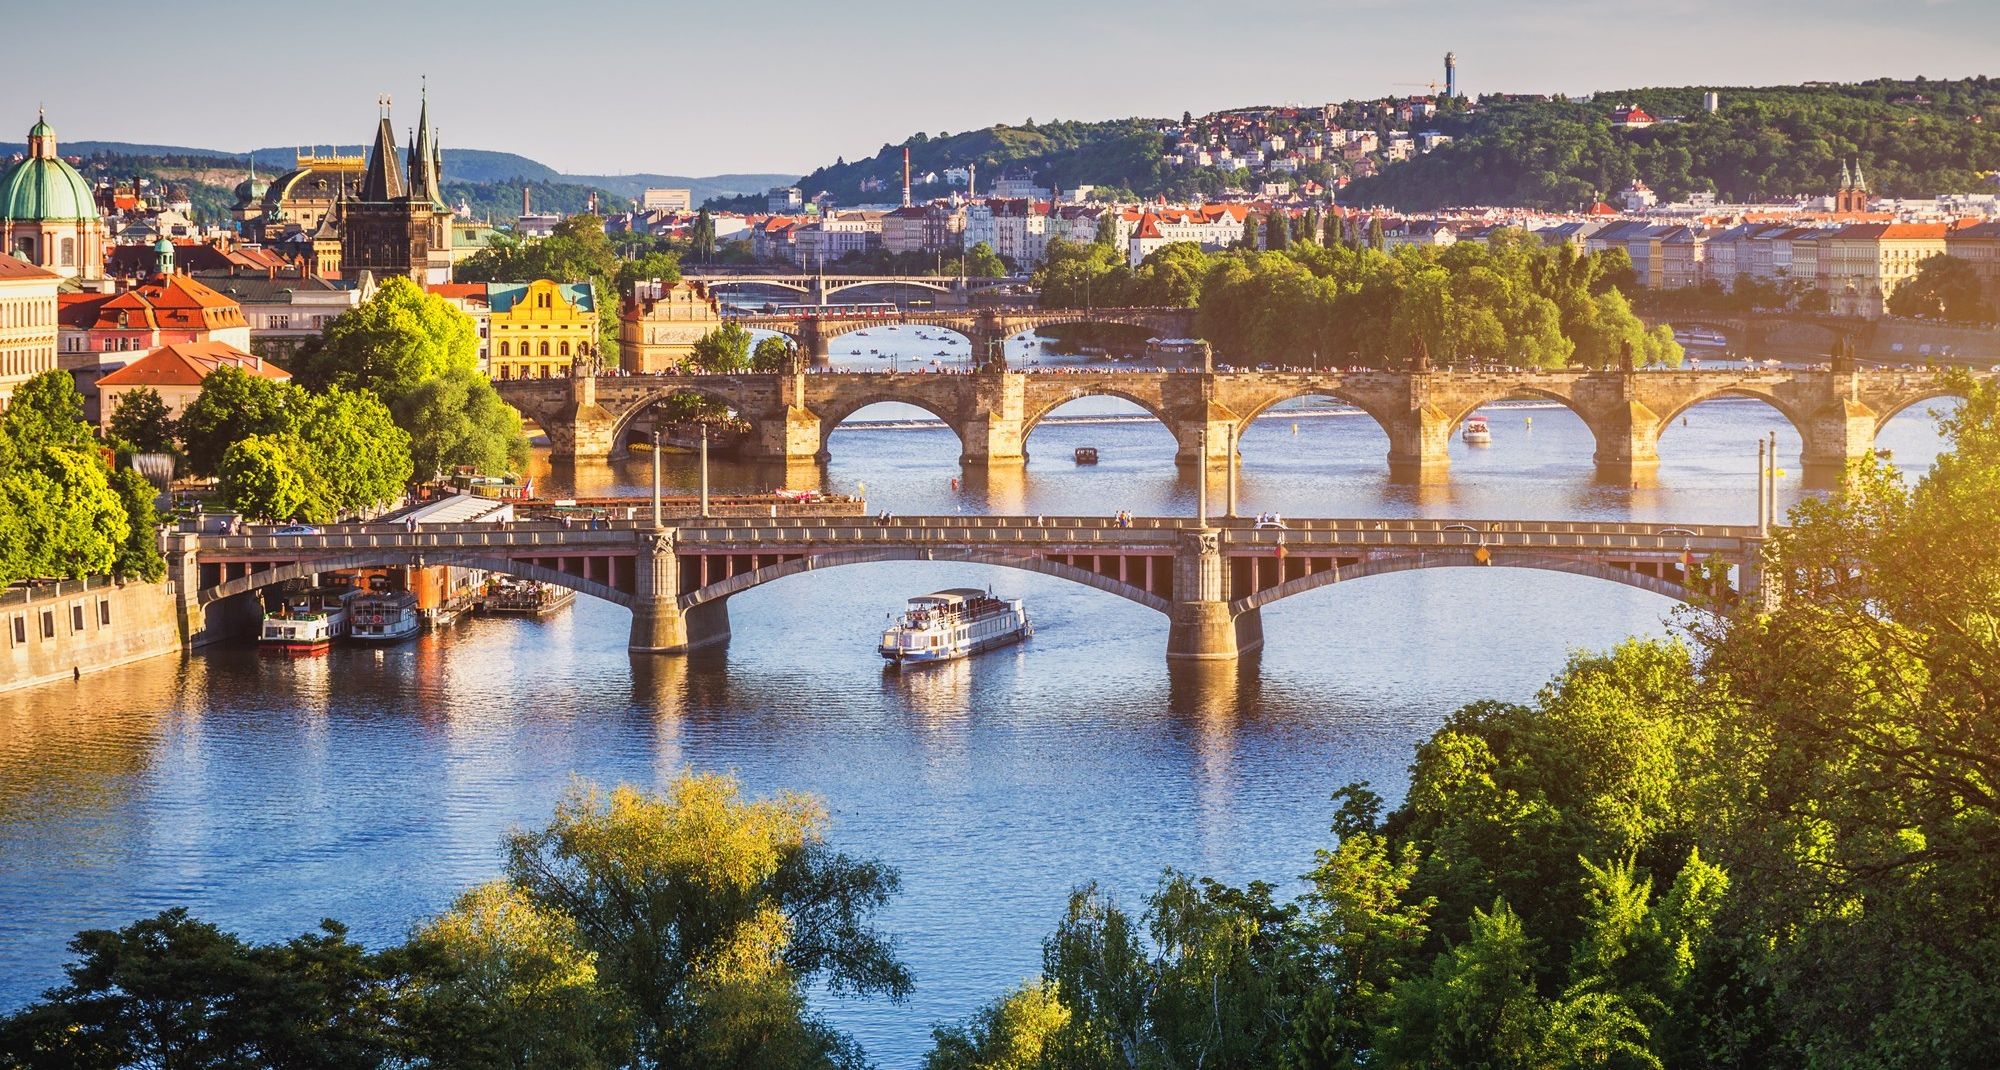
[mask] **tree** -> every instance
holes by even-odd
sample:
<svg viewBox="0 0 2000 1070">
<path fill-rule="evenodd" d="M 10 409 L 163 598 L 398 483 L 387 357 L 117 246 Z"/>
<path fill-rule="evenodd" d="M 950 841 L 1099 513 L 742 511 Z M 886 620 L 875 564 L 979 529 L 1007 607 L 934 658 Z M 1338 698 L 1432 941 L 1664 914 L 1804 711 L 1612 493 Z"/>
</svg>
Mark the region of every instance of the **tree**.
<svg viewBox="0 0 2000 1070">
<path fill-rule="evenodd" d="M 988 243 L 982 241 L 975 244 L 966 254 L 964 261 L 964 272 L 968 277 L 979 278 L 1002 278 L 1008 274 L 1007 266 Z"/>
<path fill-rule="evenodd" d="M 690 230 L 690 245 L 693 255 L 698 261 L 705 262 L 713 259 L 717 249 L 717 235 L 714 221 L 707 207 L 703 206 L 699 211 L 696 219 Z"/>
<path fill-rule="evenodd" d="M 33 576 L 78 577 L 109 574 L 126 561 L 148 574 L 152 569 L 145 553 L 130 556 L 125 549 L 134 539 L 131 517 L 114 484 L 106 452 L 81 418 L 83 403 L 68 372 L 44 372 L 17 386 L 8 408 L 0 416 L 0 504 L 8 507 L 0 517 L 0 581 L 9 582 Z"/>
<path fill-rule="evenodd" d="M 420 429 L 409 436 L 414 478 L 430 479 L 464 465 L 480 473 L 519 470 L 527 461 L 529 452 L 518 413 L 500 397 L 490 381 L 475 374 L 453 374 L 430 380 L 391 406 L 399 427 Z"/>
<path fill-rule="evenodd" d="M 294 450 L 286 439 L 264 435 L 254 435 L 229 445 L 217 467 L 218 495 L 231 509 L 248 516 L 274 521 L 308 518 L 315 505 L 315 498 L 304 477 L 294 463 Z"/>
<path fill-rule="evenodd" d="M 123 393 L 115 407 L 108 427 L 115 440 L 128 444 L 135 453 L 174 453 L 176 430 L 172 416 L 157 392 L 149 388 L 140 388 Z"/>
<path fill-rule="evenodd" d="M 256 376 L 235 367 L 219 367 L 202 381 L 202 392 L 186 408 L 179 423 L 189 467 L 197 476 L 215 476 L 223 455 L 236 442 L 256 435 L 279 436 L 291 428 L 304 401 L 304 391 L 280 381 Z"/>
<path fill-rule="evenodd" d="M 784 336 L 774 335 L 757 340 L 750 357 L 750 370 L 762 373 L 773 373 L 785 371 L 793 364 L 797 348 Z"/>
<path fill-rule="evenodd" d="M 710 374 L 736 374 L 750 369 L 751 360 L 751 336 L 748 330 L 733 322 L 729 322 L 706 333 L 694 343 L 687 363 L 699 371 Z"/>
<path fill-rule="evenodd" d="M 1254 250 L 1259 248 L 1260 228 L 1254 213 L 1245 212 L 1243 228 L 1236 247 L 1242 250 Z"/>
<path fill-rule="evenodd" d="M 1921 261 L 1914 275 L 1895 288 L 1888 298 L 1887 309 L 1892 315 L 1938 319 L 1958 323 L 1987 323 L 1995 319 L 1995 310 L 1985 298 L 1985 290 L 1975 267 L 1967 260 L 1947 254 L 1936 254 Z"/>
<path fill-rule="evenodd" d="M 1283 209 L 1275 209 L 1266 215 L 1264 223 L 1264 247 L 1271 250 L 1282 251 L 1289 248 L 1291 243 L 1290 222 L 1289 217 Z"/>
<path fill-rule="evenodd" d="M 607 792 L 580 785 L 559 802 L 548 827 L 508 837 L 506 879 L 529 904 L 568 917 L 604 984 L 617 993 L 630 1016 L 632 1049 L 652 1066 L 804 1066 L 848 1058 L 848 1043 L 805 1011 L 803 987 L 822 982 L 835 992 L 883 993 L 899 999 L 910 990 L 910 977 L 868 919 L 898 887 L 893 870 L 837 853 L 824 844 L 825 815 L 816 801 L 796 795 L 746 802 L 732 778 L 684 774 L 657 797 L 626 786 Z"/>
<path fill-rule="evenodd" d="M 1072 1019 L 1069 1010 L 1045 983 L 1030 980 L 978 1012 L 965 1024 L 938 1027 L 933 1030 L 934 1049 L 925 1056 L 924 1070 L 1035 1070 L 1048 1065 L 1059 1038 Z"/>
<path fill-rule="evenodd" d="M 319 397 L 311 398 L 287 442 L 295 466 L 301 473 L 317 503 L 310 511 L 316 519 L 330 520 L 385 505 L 400 497 L 414 472 L 410 436 L 397 426 L 389 409 L 371 393 L 346 391 L 335 386 Z"/>
</svg>

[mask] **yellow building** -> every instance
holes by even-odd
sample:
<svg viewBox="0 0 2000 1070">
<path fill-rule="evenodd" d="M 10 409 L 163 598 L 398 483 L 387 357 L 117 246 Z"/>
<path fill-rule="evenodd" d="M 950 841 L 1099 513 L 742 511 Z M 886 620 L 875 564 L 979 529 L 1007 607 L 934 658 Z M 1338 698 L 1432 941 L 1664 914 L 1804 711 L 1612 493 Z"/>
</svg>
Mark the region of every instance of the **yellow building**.
<svg viewBox="0 0 2000 1070">
<path fill-rule="evenodd" d="M 528 283 L 488 283 L 488 345 L 490 376 L 496 380 L 567 377 L 578 363 L 593 371 L 597 365 L 599 320 L 591 283 L 560 283 L 543 279 Z"/>
<path fill-rule="evenodd" d="M 1888 297 L 1917 271 L 1918 265 L 1928 257 L 1947 252 L 1946 224 L 1854 224 L 1821 239 L 1821 252 L 1817 266 L 1820 288 L 1828 292 L 1831 312 L 1877 319 L 1884 314 Z"/>
<path fill-rule="evenodd" d="M 702 285 L 685 281 L 669 284 L 641 280 L 622 310 L 620 332 L 620 363 L 625 372 L 639 374 L 676 371 L 691 354 L 696 341 L 722 325 L 719 301 Z"/>
<path fill-rule="evenodd" d="M 58 335 L 57 292 L 60 279 L 56 274 L 10 256 L 0 255 L 0 411 L 6 408 L 16 387 L 27 380 L 57 367 L 56 347 Z"/>
</svg>

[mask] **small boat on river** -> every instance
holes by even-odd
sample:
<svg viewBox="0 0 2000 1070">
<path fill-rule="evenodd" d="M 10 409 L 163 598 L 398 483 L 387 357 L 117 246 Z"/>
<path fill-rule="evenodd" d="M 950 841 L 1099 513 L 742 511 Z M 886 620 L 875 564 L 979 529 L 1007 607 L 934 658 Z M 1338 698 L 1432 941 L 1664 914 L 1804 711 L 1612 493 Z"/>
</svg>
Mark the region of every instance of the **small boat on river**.
<svg viewBox="0 0 2000 1070">
<path fill-rule="evenodd" d="M 1093 465 L 1099 462 L 1099 452 L 1096 447 L 1082 446 L 1074 450 L 1074 462 L 1081 465 Z"/>
<path fill-rule="evenodd" d="M 1475 415 L 1467 418 L 1462 429 L 1461 438 L 1469 445 L 1490 445 L 1492 441 L 1491 427 L 1485 417 Z"/>
<path fill-rule="evenodd" d="M 259 647 L 285 653 L 311 653 L 326 649 L 335 640 L 349 634 L 352 605 L 363 595 L 359 589 L 344 587 L 316 587 L 288 595 L 280 611 L 265 618 L 259 634 Z"/>
<path fill-rule="evenodd" d="M 1021 599 L 1002 599 L 977 588 L 947 589 L 910 599 L 904 612 L 882 635 L 878 652 L 895 667 L 953 660 L 999 646 L 1021 641 L 1034 633 Z"/>
<path fill-rule="evenodd" d="M 568 588 L 542 582 L 499 578 L 490 585 L 479 606 L 481 612 L 489 614 L 540 617 L 566 608 L 575 601 L 576 592 Z"/>
<path fill-rule="evenodd" d="M 422 621 L 416 595 L 406 592 L 383 592 L 371 595 L 355 602 L 350 637 L 358 642 L 377 643 L 394 643 L 413 637 L 422 630 Z"/>
</svg>

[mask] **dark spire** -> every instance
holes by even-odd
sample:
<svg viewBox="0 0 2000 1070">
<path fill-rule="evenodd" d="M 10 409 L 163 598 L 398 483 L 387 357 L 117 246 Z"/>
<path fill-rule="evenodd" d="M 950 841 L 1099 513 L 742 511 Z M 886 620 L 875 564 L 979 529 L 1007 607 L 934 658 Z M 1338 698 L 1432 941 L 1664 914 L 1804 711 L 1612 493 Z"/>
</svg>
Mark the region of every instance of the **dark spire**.
<svg viewBox="0 0 2000 1070">
<path fill-rule="evenodd" d="M 426 90 L 420 109 L 420 115 L 409 163 L 410 194 L 412 199 L 427 201 L 436 208 L 442 208 L 440 150 L 436 147 L 434 135 L 428 116 Z"/>
<path fill-rule="evenodd" d="M 385 95 L 380 101 L 382 112 L 374 145 L 371 151 L 359 194 L 359 199 L 371 202 L 386 202 L 406 196 L 406 180 L 396 149 L 391 122 L 388 113 L 388 99 Z"/>
</svg>

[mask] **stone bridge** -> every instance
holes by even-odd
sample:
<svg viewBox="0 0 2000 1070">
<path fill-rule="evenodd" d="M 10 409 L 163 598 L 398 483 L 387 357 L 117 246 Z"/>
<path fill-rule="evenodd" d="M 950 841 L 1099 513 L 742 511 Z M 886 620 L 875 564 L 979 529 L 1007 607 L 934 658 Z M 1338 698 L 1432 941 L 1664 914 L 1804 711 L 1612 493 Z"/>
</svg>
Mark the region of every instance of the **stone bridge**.
<svg viewBox="0 0 2000 1070">
<path fill-rule="evenodd" d="M 1288 529 L 1259 529 L 1238 519 L 1134 518 L 1127 526 L 1102 517 L 697 518 L 677 527 L 653 528 L 648 521 L 621 521 L 590 531 L 541 522 L 451 525 L 409 531 L 398 525 L 344 525 L 311 535 L 169 535 L 169 563 L 191 644 L 213 638 L 208 613 L 272 585 L 343 569 L 451 564 L 505 573 L 564 586 L 632 609 L 631 650 L 674 654 L 727 639 L 730 596 L 799 573 L 859 563 L 923 560 L 1010 567 L 1077 582 L 1156 610 L 1169 618 L 1168 658 L 1227 661 L 1262 644 L 1262 606 L 1332 584 L 1385 573 L 1440 567 L 1518 567 L 1557 571 L 1612 581 L 1720 610 L 1761 592 L 1761 535 L 1756 527 L 1625 523 L 1381 519 L 1292 521 Z"/>
<path fill-rule="evenodd" d="M 826 304 L 833 295 L 847 290 L 883 286 L 897 286 L 920 289 L 942 294 L 960 294 L 1006 285 L 1019 285 L 1023 280 L 1016 278 L 986 278 L 942 276 L 881 275 L 830 275 L 822 273 L 787 273 L 746 272 L 683 274 L 682 279 L 703 284 L 710 289 L 756 286 L 795 293 L 806 299 L 800 303 Z"/>
<path fill-rule="evenodd" d="M 789 337 L 813 363 L 824 365 L 829 360 L 834 339 L 852 332 L 894 324 L 928 326 L 952 330 L 970 339 L 970 358 L 980 362 L 998 355 L 1006 338 L 1048 326 L 1076 323 L 1106 323 L 1137 327 L 1159 337 L 1190 337 L 1194 326 L 1194 309 L 1171 307 L 1048 309 L 1021 307 L 997 307 L 966 311 L 909 311 L 880 315 L 809 314 L 805 315 L 733 315 L 729 318 L 742 325 L 775 331 Z"/>
<path fill-rule="evenodd" d="M 1595 436 L 1595 461 L 1606 478 L 1622 479 L 1657 466 L 1659 434 L 1686 408 L 1710 398 L 1747 395 L 1774 407 L 1799 432 L 1808 478 L 1836 478 L 1849 461 L 1871 452 L 1879 428 L 1903 409 L 1953 393 L 1941 373 L 1848 369 L 1837 370 L 1427 372 L 1164 372 L 792 373 L 729 375 L 668 375 L 505 381 L 495 384 L 507 400 L 546 431 L 558 460 L 602 459 L 621 452 L 627 429 L 657 402 L 677 393 L 690 392 L 726 404 L 752 426 L 740 452 L 751 458 L 805 462 L 825 460 L 832 430 L 862 406 L 898 401 L 930 411 L 958 434 L 962 464 L 981 467 L 1023 463 L 1028 434 L 1058 406 L 1078 398 L 1109 395 L 1133 402 L 1161 421 L 1176 436 L 1178 461 L 1226 463 L 1247 424 L 1276 403 L 1316 395 L 1355 406 L 1374 418 L 1388 437 L 1388 463 L 1398 478 L 1430 479 L 1448 471 L 1450 437 L 1467 415 L 1496 400 L 1524 398 L 1553 400 L 1574 412 Z"/>
</svg>

